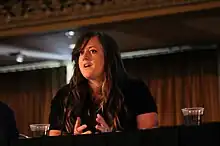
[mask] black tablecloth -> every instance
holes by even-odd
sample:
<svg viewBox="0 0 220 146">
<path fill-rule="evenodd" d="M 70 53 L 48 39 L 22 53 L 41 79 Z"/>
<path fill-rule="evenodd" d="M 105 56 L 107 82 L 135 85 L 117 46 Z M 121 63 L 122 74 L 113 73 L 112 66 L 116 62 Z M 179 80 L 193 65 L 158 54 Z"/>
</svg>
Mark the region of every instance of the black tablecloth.
<svg viewBox="0 0 220 146">
<path fill-rule="evenodd" d="M 131 132 L 127 132 L 109 133 L 97 135 L 93 135 L 71 136 L 47 137 L 36 138 L 21 140 L 14 141 L 9 143 L 9 146 L 145 146 L 202 146 L 220 146 L 220 123 L 210 123 L 208 124 L 204 124 L 200 126 L 184 126 L 166 127 L 162 127 L 153 129 Z"/>
</svg>

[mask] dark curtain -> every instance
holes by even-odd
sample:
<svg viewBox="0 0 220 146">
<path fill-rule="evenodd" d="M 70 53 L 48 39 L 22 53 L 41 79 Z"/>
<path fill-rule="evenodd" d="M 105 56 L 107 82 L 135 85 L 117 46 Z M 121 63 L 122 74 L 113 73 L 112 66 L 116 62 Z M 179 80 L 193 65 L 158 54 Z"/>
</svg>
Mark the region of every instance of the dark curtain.
<svg viewBox="0 0 220 146">
<path fill-rule="evenodd" d="M 220 101 L 218 93 L 218 78 L 217 55 L 217 50 L 204 50 L 202 51 L 193 51 L 175 54 L 163 55 L 147 57 L 143 58 L 131 59 L 125 59 L 124 62 L 126 68 L 129 73 L 144 80 L 149 87 L 153 96 L 154 96 L 158 107 L 159 119 L 160 126 L 176 125 L 183 124 L 183 118 L 181 108 L 197 106 L 201 106 L 205 108 L 205 112 L 203 118 L 203 122 L 220 121 Z"/>
<path fill-rule="evenodd" d="M 30 135 L 29 125 L 35 123 L 48 123 L 48 118 L 50 110 L 50 104 L 51 100 L 55 93 L 61 86 L 65 84 L 66 80 L 66 67 L 62 67 L 58 68 L 43 69 L 30 71 L 25 71 L 9 73 L 0 73 L 0 90 L 1 88 L 0 96 L 0 100 L 5 103 L 9 105 L 14 111 L 19 132 L 25 134 Z"/>
</svg>

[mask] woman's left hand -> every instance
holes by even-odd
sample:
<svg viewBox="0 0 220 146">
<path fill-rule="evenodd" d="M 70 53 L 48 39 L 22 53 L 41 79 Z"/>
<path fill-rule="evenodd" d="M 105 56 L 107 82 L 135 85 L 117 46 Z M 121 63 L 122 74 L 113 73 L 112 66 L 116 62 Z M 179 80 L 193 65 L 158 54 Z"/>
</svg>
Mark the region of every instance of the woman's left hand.
<svg viewBox="0 0 220 146">
<path fill-rule="evenodd" d="M 106 132 L 112 132 L 112 127 L 111 129 L 105 121 L 103 117 L 99 114 L 97 114 L 96 120 L 98 123 L 95 127 L 95 128 L 103 133 Z"/>
</svg>

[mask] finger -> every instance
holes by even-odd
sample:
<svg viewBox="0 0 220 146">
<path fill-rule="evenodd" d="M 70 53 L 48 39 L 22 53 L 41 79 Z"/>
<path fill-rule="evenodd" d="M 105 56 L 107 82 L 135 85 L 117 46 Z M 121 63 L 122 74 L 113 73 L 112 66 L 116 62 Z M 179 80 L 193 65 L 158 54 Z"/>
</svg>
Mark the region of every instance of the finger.
<svg viewBox="0 0 220 146">
<path fill-rule="evenodd" d="M 74 131 L 81 125 L 81 121 L 80 117 L 77 117 L 77 119 L 75 123 L 74 130 Z"/>
<path fill-rule="evenodd" d="M 77 132 L 82 133 L 85 128 L 86 130 L 87 126 L 88 125 L 83 125 L 76 128 L 76 130 Z"/>
<path fill-rule="evenodd" d="M 87 131 L 83 133 L 81 134 L 92 134 L 92 132 L 91 131 Z"/>
<path fill-rule="evenodd" d="M 104 133 L 105 132 L 109 132 L 111 131 L 107 128 L 99 125 L 96 125 L 95 128 L 100 131 Z"/>
<path fill-rule="evenodd" d="M 101 125 L 96 125 L 95 128 L 100 131 L 103 132 L 105 131 L 104 127 L 100 126 Z"/>
<path fill-rule="evenodd" d="M 108 125 L 105 121 L 103 117 L 99 114 L 97 114 L 97 116 L 96 121 L 100 124 L 107 128 L 108 128 Z"/>
</svg>

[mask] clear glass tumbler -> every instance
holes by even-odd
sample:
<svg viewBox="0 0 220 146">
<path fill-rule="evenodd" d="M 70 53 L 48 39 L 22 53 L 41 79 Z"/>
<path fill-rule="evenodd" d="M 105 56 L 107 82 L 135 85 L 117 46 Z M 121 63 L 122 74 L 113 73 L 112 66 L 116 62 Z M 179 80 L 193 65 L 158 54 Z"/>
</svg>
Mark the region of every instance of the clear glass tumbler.
<svg viewBox="0 0 220 146">
<path fill-rule="evenodd" d="M 198 125 L 202 124 L 202 117 L 204 113 L 204 108 L 202 107 L 194 107 L 190 108 L 185 108 L 181 109 L 184 117 L 184 124 L 187 125 Z"/>
<path fill-rule="evenodd" d="M 47 135 L 50 125 L 51 124 L 32 124 L 31 123 L 30 128 L 32 132 L 32 137 L 39 137 Z"/>
</svg>

